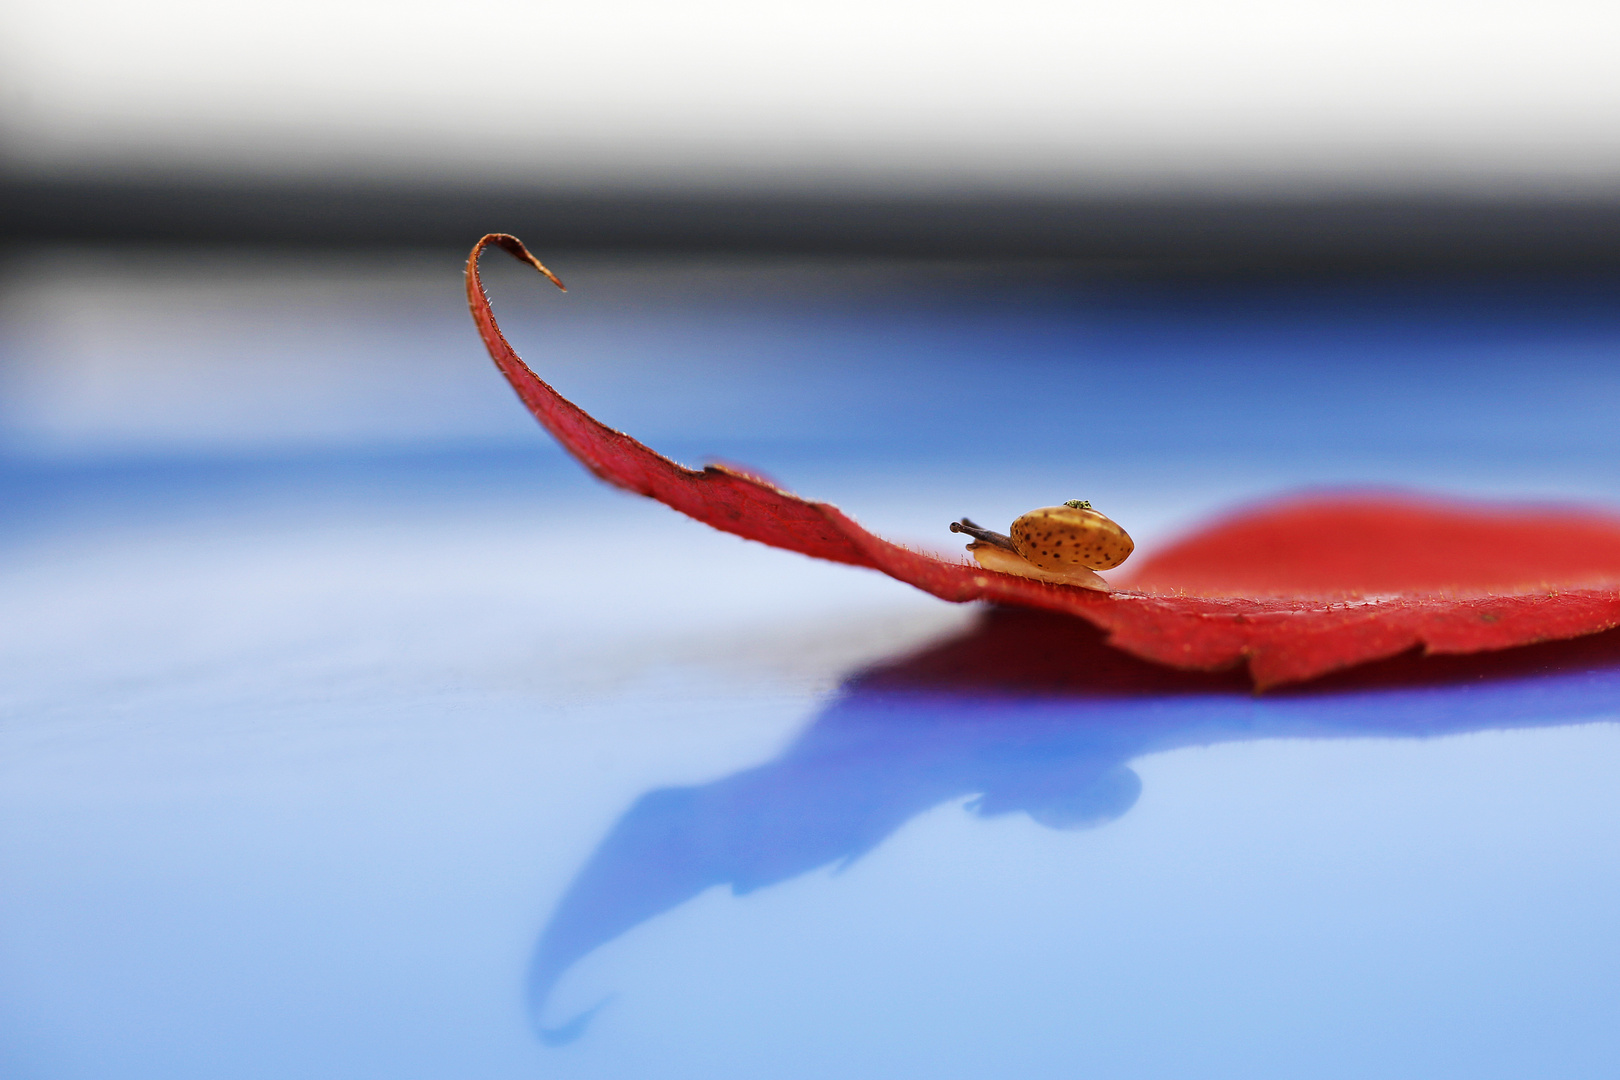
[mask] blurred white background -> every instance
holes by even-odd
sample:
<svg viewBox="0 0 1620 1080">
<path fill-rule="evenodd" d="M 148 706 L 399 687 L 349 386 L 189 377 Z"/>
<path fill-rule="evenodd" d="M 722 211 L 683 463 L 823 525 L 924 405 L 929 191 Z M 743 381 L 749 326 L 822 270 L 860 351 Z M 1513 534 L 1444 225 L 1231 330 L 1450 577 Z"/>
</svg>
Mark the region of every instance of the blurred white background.
<svg viewBox="0 0 1620 1080">
<path fill-rule="evenodd" d="M 0 7 L 0 129 L 13 176 L 178 170 L 284 178 L 408 176 L 439 181 L 502 179 L 597 188 L 946 189 L 1050 191 L 1269 190 L 1593 193 L 1620 181 L 1620 14 L 1613 5 L 1587 2 L 1204 0 L 1051 3 L 879 2 L 760 3 L 546 2 L 250 2 L 59 0 Z"/>
</svg>

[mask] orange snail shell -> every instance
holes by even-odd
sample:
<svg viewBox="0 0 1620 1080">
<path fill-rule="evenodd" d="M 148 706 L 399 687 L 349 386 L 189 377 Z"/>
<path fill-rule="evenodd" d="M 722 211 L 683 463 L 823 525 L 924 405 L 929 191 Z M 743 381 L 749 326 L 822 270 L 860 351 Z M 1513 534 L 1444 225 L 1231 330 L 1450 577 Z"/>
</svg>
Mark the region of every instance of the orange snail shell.
<svg viewBox="0 0 1620 1080">
<path fill-rule="evenodd" d="M 1022 557 L 1034 565 L 1049 572 L 1064 573 L 1075 569 L 1108 570 L 1121 565 L 1134 550 L 1134 543 L 1124 529 L 1105 515 L 1093 509 L 1063 505 L 1032 510 L 1014 521 L 1009 534 Z"/>
</svg>

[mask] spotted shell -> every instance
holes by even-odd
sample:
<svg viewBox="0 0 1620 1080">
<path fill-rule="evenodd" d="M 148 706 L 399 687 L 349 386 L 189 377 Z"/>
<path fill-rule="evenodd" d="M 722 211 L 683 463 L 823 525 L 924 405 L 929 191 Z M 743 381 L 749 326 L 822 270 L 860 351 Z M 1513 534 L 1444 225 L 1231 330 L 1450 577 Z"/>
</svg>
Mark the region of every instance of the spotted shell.
<svg viewBox="0 0 1620 1080">
<path fill-rule="evenodd" d="M 1061 573 L 1079 568 L 1106 570 L 1121 565 L 1134 549 L 1134 543 L 1125 530 L 1108 517 L 1093 509 L 1066 505 L 1035 509 L 1021 516 L 1011 525 L 1010 537 L 1022 557 L 1035 566 L 1051 572 Z"/>
</svg>

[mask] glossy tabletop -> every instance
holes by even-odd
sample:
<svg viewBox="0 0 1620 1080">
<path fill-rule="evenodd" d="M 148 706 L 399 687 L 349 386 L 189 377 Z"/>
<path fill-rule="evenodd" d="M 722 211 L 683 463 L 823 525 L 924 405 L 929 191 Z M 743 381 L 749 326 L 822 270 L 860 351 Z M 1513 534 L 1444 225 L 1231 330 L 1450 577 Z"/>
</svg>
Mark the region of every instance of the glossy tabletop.
<svg viewBox="0 0 1620 1080">
<path fill-rule="evenodd" d="M 950 606 L 881 576 L 744 543 L 597 484 L 552 446 L 492 369 L 466 319 L 454 253 L 375 261 L 81 253 L 11 265 L 0 342 L 0 1073 L 29 1078 L 380 1077 L 737 1078 L 768 1077 L 1602 1077 L 1619 1069 L 1620 643 L 1610 636 L 1478 661 L 1400 660 L 1316 687 L 1254 697 L 1236 675 L 1172 675 L 1122 657 L 1068 619 Z M 1084 496 L 1128 526 L 1143 551 L 1223 508 L 1303 488 L 1361 486 L 1620 506 L 1620 283 L 1606 280 L 1163 281 L 1040 267 L 568 260 L 568 296 L 492 264 L 495 304 L 531 365 L 600 418 L 687 462 L 742 461 L 894 538 L 950 550 L 954 517 L 1001 523 L 1032 507 Z"/>
</svg>

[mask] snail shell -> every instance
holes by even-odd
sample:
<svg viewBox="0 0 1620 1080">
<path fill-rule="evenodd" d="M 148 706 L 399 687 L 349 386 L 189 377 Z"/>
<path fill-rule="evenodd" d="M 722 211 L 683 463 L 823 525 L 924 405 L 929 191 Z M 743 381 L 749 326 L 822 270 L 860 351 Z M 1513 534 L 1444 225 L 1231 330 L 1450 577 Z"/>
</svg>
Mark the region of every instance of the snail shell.
<svg viewBox="0 0 1620 1080">
<path fill-rule="evenodd" d="M 1134 543 L 1124 529 L 1105 515 L 1083 503 L 1041 508 L 1025 513 L 1013 522 L 1009 534 L 1019 555 L 1034 565 L 1049 572 L 1062 573 L 1078 568 L 1093 570 L 1109 570 L 1122 564 L 1134 550 Z"/>
</svg>

